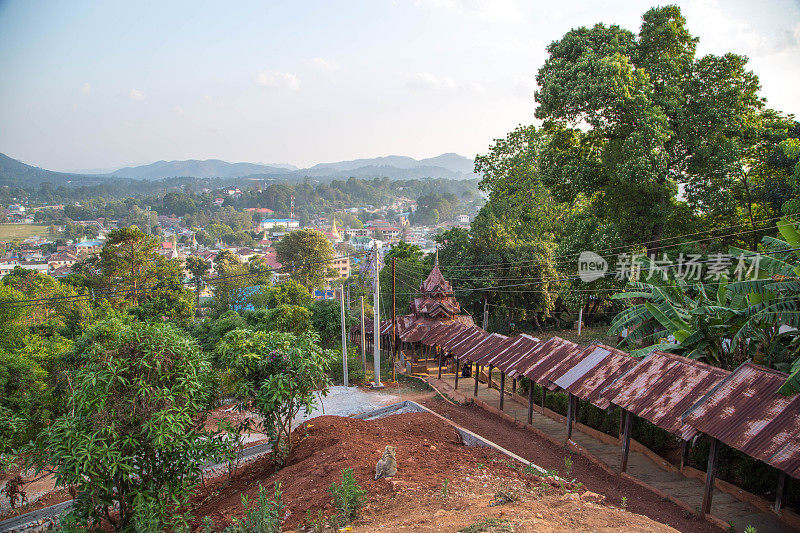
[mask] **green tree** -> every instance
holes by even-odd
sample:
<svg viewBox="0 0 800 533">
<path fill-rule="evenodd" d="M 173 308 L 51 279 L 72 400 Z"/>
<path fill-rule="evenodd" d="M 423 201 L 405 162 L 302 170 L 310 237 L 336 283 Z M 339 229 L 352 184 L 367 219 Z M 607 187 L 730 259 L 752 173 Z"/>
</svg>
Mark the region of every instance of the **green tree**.
<svg viewBox="0 0 800 533">
<path fill-rule="evenodd" d="M 321 232 L 313 229 L 302 229 L 290 232 L 274 246 L 277 253 L 277 259 L 296 281 L 309 288 L 321 288 L 327 277 L 333 277 L 332 269 L 330 263 L 334 256 L 333 247 Z"/>
<path fill-rule="evenodd" d="M 195 305 L 197 316 L 199 317 L 201 313 L 200 304 L 200 293 L 202 288 L 203 278 L 209 271 L 212 265 L 209 262 L 198 256 L 190 256 L 186 261 L 186 267 L 192 275 L 195 285 Z"/>
<path fill-rule="evenodd" d="M 52 424 L 39 440 L 39 465 L 43 468 L 55 467 L 57 484 L 64 486 L 74 486 L 78 493 L 74 505 L 78 515 L 97 521 L 106 519 L 117 532 L 130 529 L 138 509 L 155 510 L 162 523 L 169 523 L 171 508 L 186 502 L 188 488 L 198 481 L 202 464 L 219 456 L 227 445 L 197 423 L 209 402 L 212 391 L 207 387 L 206 376 L 210 369 L 207 359 L 194 343 L 169 324 L 126 322 L 118 318 L 111 318 L 93 325 L 76 343 L 72 355 L 78 367 L 71 380 L 74 391 L 69 401 L 67 413 Z"/>
<path fill-rule="evenodd" d="M 306 332 L 299 336 L 289 333 L 256 331 L 242 329 L 229 332 L 216 348 L 221 357 L 238 378 L 238 396 L 245 399 L 238 408 L 253 411 L 263 419 L 257 424 L 270 438 L 274 444 L 273 457 L 280 466 L 291 451 L 291 422 L 301 410 L 310 414 L 316 407 L 316 395 L 326 395 L 329 386 L 328 367 L 332 355 L 320 348 L 316 332 Z"/>
<path fill-rule="evenodd" d="M 748 146 L 748 125 L 764 107 L 757 95 L 758 79 L 746 69 L 746 59 L 735 55 L 695 57 L 697 40 L 689 34 L 679 7 L 667 6 L 647 10 L 638 36 L 615 25 L 576 28 L 548 46 L 548 59 L 538 73 L 537 117 L 543 120 L 549 138 L 542 150 L 540 166 L 543 182 L 559 200 L 570 201 L 583 194 L 595 202 L 603 219 L 614 220 L 620 234 L 629 242 L 647 240 L 649 249 L 655 252 L 676 218 L 678 184 L 685 184 L 689 199 L 703 182 L 723 167 L 728 169 L 743 158 L 741 147 Z"/>
</svg>

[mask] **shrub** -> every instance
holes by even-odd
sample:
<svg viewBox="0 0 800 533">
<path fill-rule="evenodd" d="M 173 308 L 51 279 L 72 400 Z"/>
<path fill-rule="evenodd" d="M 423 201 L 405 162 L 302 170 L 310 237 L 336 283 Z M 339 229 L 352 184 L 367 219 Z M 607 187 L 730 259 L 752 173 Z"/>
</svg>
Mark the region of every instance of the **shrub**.
<svg viewBox="0 0 800 533">
<path fill-rule="evenodd" d="M 316 394 L 327 394 L 329 379 L 327 375 L 330 354 L 319 347 L 317 334 L 313 332 L 307 332 L 299 336 L 289 333 L 254 331 L 241 329 L 229 332 L 219 344 L 217 351 L 238 379 L 237 396 L 244 399 L 238 406 L 241 411 L 252 410 L 262 417 L 259 427 L 269 436 L 273 443 L 273 457 L 279 466 L 288 454 L 291 447 L 291 422 L 302 408 L 308 414 L 316 408 Z"/>
<path fill-rule="evenodd" d="M 275 483 L 273 500 L 269 498 L 266 489 L 259 485 L 258 497 L 251 507 L 246 496 L 242 494 L 242 504 L 245 510 L 244 520 L 235 519 L 233 525 L 225 529 L 225 533 L 280 533 L 285 506 L 282 499 L 281 483 Z"/>
<path fill-rule="evenodd" d="M 37 440 L 38 454 L 36 460 L 40 468 L 54 466 L 58 485 L 73 485 L 78 493 L 74 503 L 76 516 L 99 524 L 101 519 L 107 520 L 116 531 L 128 530 L 142 519 L 150 530 L 166 524 L 188 496 L 188 488 L 199 480 L 202 465 L 221 456 L 228 445 L 217 435 L 205 430 L 199 421 L 209 400 L 204 377 L 210 366 L 196 344 L 171 325 L 130 322 L 115 317 L 93 325 L 76 343 L 72 357 L 80 368 L 70 377 L 75 391 L 69 400 L 67 414 L 55 421 Z M 133 520 L 141 512 L 147 516 Z M 151 519 L 161 523 L 155 527 Z"/>
<path fill-rule="evenodd" d="M 354 477 L 352 468 L 342 469 L 342 479 L 341 484 L 332 483 L 329 489 L 333 498 L 333 502 L 339 513 L 340 518 L 344 523 L 348 523 L 356 519 L 360 510 L 366 501 L 366 491 L 361 488 L 357 483 Z"/>
<path fill-rule="evenodd" d="M 353 347 L 348 347 L 348 377 L 350 384 L 363 383 L 367 380 L 359 348 Z M 330 361 L 330 369 L 329 374 L 333 382 L 339 384 L 343 383 L 343 364 L 341 350 L 335 351 Z"/>
</svg>

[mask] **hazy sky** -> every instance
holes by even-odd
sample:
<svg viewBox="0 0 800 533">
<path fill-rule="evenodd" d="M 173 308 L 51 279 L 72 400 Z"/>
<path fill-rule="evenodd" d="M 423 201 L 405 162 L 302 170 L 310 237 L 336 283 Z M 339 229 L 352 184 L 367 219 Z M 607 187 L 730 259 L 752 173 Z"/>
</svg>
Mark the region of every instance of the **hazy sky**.
<svg viewBox="0 0 800 533">
<path fill-rule="evenodd" d="M 545 59 L 545 46 L 575 26 L 614 22 L 638 32 L 641 14 L 656 3 L 627 0 L 595 1 L 433 0 L 279 1 L 86 1 L 0 0 L 0 152 L 44 168 L 59 170 L 109 168 L 164 159 L 218 158 L 230 161 L 287 162 L 302 166 L 328 161 L 393 154 L 426 157 L 452 151 L 472 157 L 516 125 L 533 122 L 535 73 Z M 800 2 L 787 0 L 679 1 L 702 53 L 746 53 L 772 108 L 800 115 Z"/>
</svg>

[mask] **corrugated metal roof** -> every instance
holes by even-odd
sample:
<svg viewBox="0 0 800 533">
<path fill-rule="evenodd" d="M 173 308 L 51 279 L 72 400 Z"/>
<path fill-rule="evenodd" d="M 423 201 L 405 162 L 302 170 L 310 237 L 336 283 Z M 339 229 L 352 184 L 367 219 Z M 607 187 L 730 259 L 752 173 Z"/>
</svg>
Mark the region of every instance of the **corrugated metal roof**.
<svg viewBox="0 0 800 533">
<path fill-rule="evenodd" d="M 445 350 L 451 351 L 454 346 L 458 344 L 463 340 L 483 331 L 482 329 L 475 326 L 470 327 L 466 327 L 451 337 L 446 339 L 443 339 L 440 345 Z"/>
<path fill-rule="evenodd" d="M 461 358 L 466 352 L 470 350 L 489 335 L 485 330 L 475 327 L 471 334 L 464 336 L 457 342 L 452 344 L 449 349 L 455 356 Z"/>
<path fill-rule="evenodd" d="M 682 416 L 682 421 L 697 430 L 716 438 L 724 443 L 785 472 L 795 478 L 800 478 L 800 395 L 788 396 L 781 395 L 777 391 L 787 378 L 786 374 L 750 363 L 745 363 L 723 380 Z"/>
<path fill-rule="evenodd" d="M 617 378 L 635 366 L 639 361 L 623 351 L 600 344 L 595 344 L 586 348 L 579 362 L 554 379 L 553 383 L 558 387 L 602 409 L 607 408 L 611 402 L 600 392 Z"/>
<path fill-rule="evenodd" d="M 634 367 L 628 370 L 602 391 L 602 396 L 610 402 L 623 408 L 684 440 L 689 440 L 697 434 L 697 430 L 682 421 L 681 417 L 683 413 L 709 392 L 731 372 L 705 364 L 695 360 L 663 352 L 654 351 Z"/>
<path fill-rule="evenodd" d="M 532 347 L 536 345 L 539 341 L 528 335 L 518 335 L 518 336 L 507 339 L 499 343 L 478 362 L 483 365 L 491 365 L 504 372 L 514 368 L 514 363 L 526 354 Z"/>
<path fill-rule="evenodd" d="M 507 338 L 504 334 L 492 333 L 473 345 L 469 350 L 465 351 L 461 357 L 469 361 L 476 361 L 483 357 L 485 354 Z"/>
<path fill-rule="evenodd" d="M 551 382 L 554 377 L 558 376 L 579 361 L 584 348 L 576 344 L 559 337 L 553 337 L 541 345 L 533 349 L 529 355 L 518 367 L 521 374 L 539 384 L 552 390 L 556 388 Z"/>
</svg>

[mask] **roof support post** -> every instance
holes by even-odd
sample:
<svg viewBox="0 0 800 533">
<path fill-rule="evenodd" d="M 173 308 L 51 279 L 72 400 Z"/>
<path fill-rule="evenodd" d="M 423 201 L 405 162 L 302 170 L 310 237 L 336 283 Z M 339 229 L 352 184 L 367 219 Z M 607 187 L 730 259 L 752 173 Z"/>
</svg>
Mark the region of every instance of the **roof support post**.
<svg viewBox="0 0 800 533">
<path fill-rule="evenodd" d="M 438 375 L 437 379 L 441 380 L 442 371 L 442 367 L 443 351 L 441 348 L 435 348 L 438 352 Z"/>
<path fill-rule="evenodd" d="M 574 412 L 574 400 L 575 398 L 570 392 L 568 396 L 567 415 L 567 441 L 571 440 L 572 435 L 572 431 Z"/>
<path fill-rule="evenodd" d="M 455 383 L 454 387 L 456 391 L 458 388 L 459 375 L 460 371 L 459 370 L 460 362 L 458 357 L 455 357 Z"/>
<path fill-rule="evenodd" d="M 624 427 L 622 441 L 622 454 L 620 470 L 622 472 L 626 472 L 630 447 L 630 442 L 632 427 L 632 412 L 623 409 L 624 417 Z"/>
<path fill-rule="evenodd" d="M 488 365 L 487 384 L 487 388 L 492 388 L 492 373 L 493 367 L 490 363 L 490 365 Z"/>
<path fill-rule="evenodd" d="M 774 506 L 774 510 L 777 514 L 781 514 L 781 508 L 783 503 L 786 481 L 786 473 L 783 471 L 781 471 L 779 476 L 778 487 L 776 493 L 776 498 Z"/>
<path fill-rule="evenodd" d="M 480 370 L 481 370 L 479 366 L 476 361 L 475 366 L 475 374 L 474 391 L 473 396 L 477 398 L 478 388 L 479 378 Z"/>
<path fill-rule="evenodd" d="M 505 373 L 501 371 L 500 384 L 500 410 L 503 411 L 504 409 L 505 385 Z"/>
<path fill-rule="evenodd" d="M 546 388 L 542 385 L 542 395 L 541 400 L 542 412 L 543 414 L 546 408 L 546 396 L 547 392 Z M 531 382 L 531 386 L 533 386 L 533 382 Z"/>
<path fill-rule="evenodd" d="M 688 463 L 691 446 L 691 442 L 689 440 L 685 440 L 682 444 L 682 450 L 681 457 L 680 470 L 682 471 Z"/>
<path fill-rule="evenodd" d="M 510 395 L 513 399 L 513 396 L 517 389 L 517 380 L 518 379 L 514 378 L 512 380 L 512 385 Z"/>
<path fill-rule="evenodd" d="M 528 402 L 527 421 L 528 425 L 532 425 L 533 411 L 534 389 L 534 385 L 532 381 L 529 382 L 528 398 Z"/>
<path fill-rule="evenodd" d="M 712 437 L 706 473 L 706 479 L 703 500 L 701 510 L 701 514 L 704 516 L 710 513 L 712 502 L 715 478 L 719 454 L 720 442 L 718 439 Z"/>
</svg>

